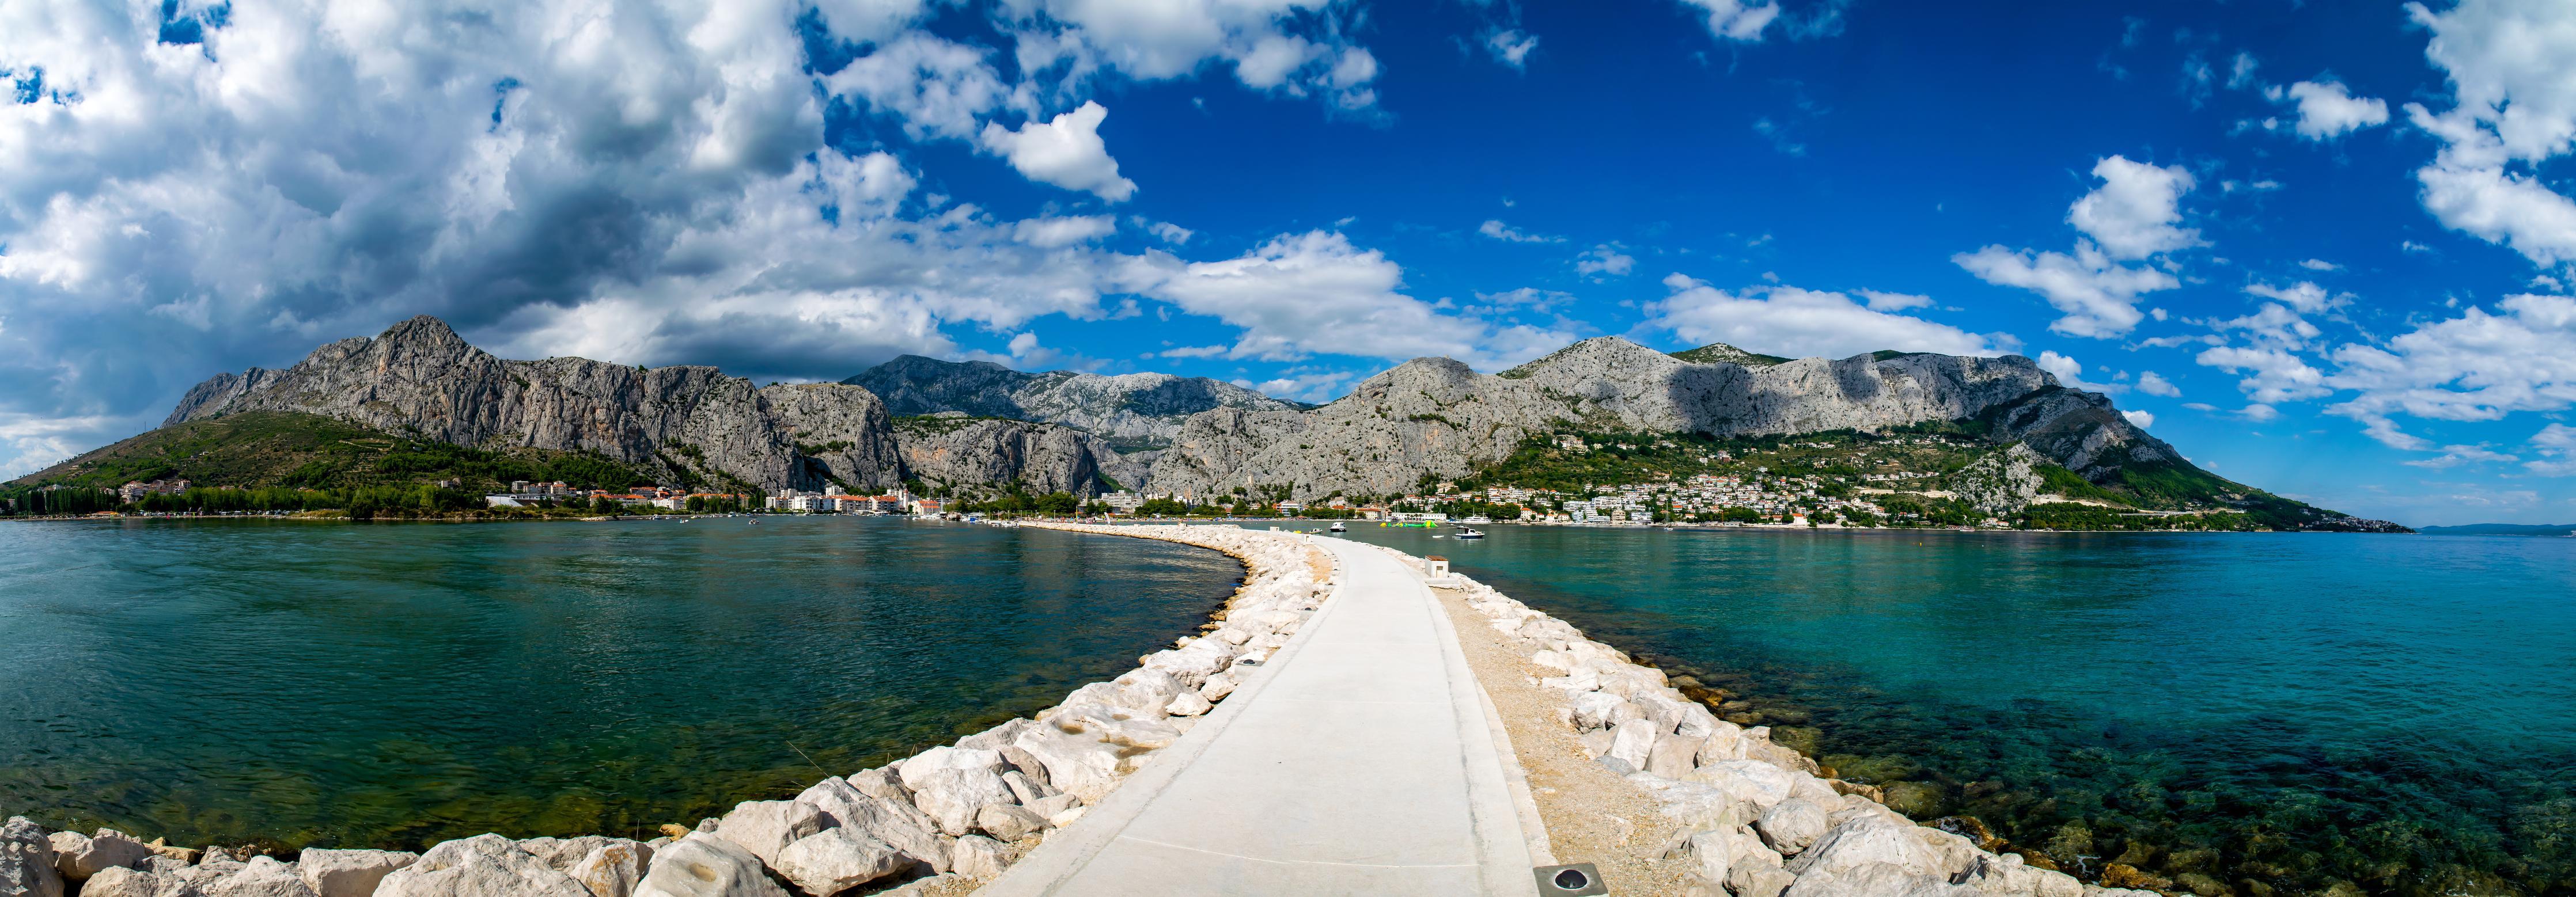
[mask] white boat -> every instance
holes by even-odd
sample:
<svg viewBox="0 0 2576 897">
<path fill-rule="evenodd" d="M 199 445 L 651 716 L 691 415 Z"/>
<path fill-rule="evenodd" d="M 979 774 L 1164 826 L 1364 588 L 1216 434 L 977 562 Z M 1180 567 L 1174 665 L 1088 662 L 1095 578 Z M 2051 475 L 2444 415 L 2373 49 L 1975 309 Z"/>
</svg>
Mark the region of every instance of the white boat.
<svg viewBox="0 0 2576 897">
<path fill-rule="evenodd" d="M 1480 539 L 1486 537 L 1483 532 L 1475 529 L 1462 527 L 1459 532 L 1455 534 L 1455 538 L 1462 539 Z"/>
<path fill-rule="evenodd" d="M 1474 525 L 1489 525 L 1494 521 L 1484 516 L 1479 515 L 1477 516 L 1470 516 L 1462 519 L 1457 523 L 1461 526 Z"/>
<path fill-rule="evenodd" d="M 1328 531 L 1337 533 L 1342 532 L 1347 532 L 1347 526 L 1343 523 L 1339 521 L 1335 521 L 1328 527 Z"/>
</svg>

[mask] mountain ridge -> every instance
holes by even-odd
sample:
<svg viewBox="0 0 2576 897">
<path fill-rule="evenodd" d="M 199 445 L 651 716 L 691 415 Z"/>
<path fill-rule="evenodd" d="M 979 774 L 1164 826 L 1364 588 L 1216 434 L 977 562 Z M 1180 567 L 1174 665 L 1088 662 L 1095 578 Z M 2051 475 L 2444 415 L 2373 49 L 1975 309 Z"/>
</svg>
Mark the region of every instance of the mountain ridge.
<svg viewBox="0 0 2576 897">
<path fill-rule="evenodd" d="M 986 361 L 953 362 L 905 354 L 840 382 L 866 388 L 882 398 L 896 416 L 921 416 L 947 412 L 1057 424 L 1083 429 L 1124 448 L 1154 448 L 1176 435 L 1189 415 L 1224 407 L 1254 410 L 1297 410 L 1310 407 L 1209 378 L 1147 372 L 1111 375 L 1066 371 L 1024 372 Z"/>
<path fill-rule="evenodd" d="M 673 479 L 751 489 L 881 488 L 909 481 L 963 494 L 1027 488 L 1091 495 L 1118 486 L 1201 499 L 1233 491 L 1314 500 L 1339 495 L 1397 495 L 1492 468 L 1530 442 L 1560 432 L 1690 434 L 1719 439 L 1843 431 L 1884 434 L 1926 427 L 2028 452 L 2085 480 L 2165 507 L 2208 503 L 2265 507 L 2273 519 L 2335 527 L 2350 519 L 2230 482 L 2202 470 L 2121 414 L 2106 395 L 2068 388 L 2029 358 L 1878 352 L 1842 358 L 1772 359 L 1719 343 L 1669 354 L 1616 337 L 1589 338 L 1500 374 L 1482 374 L 1451 358 L 1417 358 L 1377 373 L 1325 406 L 1287 402 L 1205 378 L 1016 371 L 997 364 L 900 357 L 849 379 L 877 383 L 891 399 L 858 382 L 755 386 L 709 366 L 637 367 L 576 358 L 506 361 L 474 348 L 439 320 L 422 315 L 377 335 L 327 343 L 290 368 L 218 374 L 188 390 L 164 424 L 175 425 L 254 410 L 317 415 L 403 436 L 484 449 L 587 453 Z"/>
</svg>

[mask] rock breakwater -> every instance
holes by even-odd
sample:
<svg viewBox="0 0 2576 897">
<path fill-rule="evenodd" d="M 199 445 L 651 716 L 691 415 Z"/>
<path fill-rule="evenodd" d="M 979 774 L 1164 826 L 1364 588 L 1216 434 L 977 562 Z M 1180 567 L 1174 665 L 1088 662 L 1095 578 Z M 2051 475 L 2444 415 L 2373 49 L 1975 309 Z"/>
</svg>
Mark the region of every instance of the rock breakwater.
<svg viewBox="0 0 2576 897">
<path fill-rule="evenodd" d="M 1070 824 L 1221 702 L 1320 607 L 1335 582 L 1328 557 L 1290 535 L 1219 527 L 1060 527 L 1069 530 L 1144 537 L 1219 550 L 1245 563 L 1247 578 L 1202 634 L 1140 659 L 1135 671 L 1078 689 L 1056 706 L 881 767 L 825 778 L 791 799 L 748 801 L 693 826 L 665 825 L 662 836 L 647 841 L 599 836 L 514 839 L 495 834 L 441 842 L 421 852 L 307 849 L 292 859 L 173 847 L 104 829 L 91 834 L 51 831 L 22 816 L 0 825 L 0 897 L 778 897 L 881 893 L 962 893 L 995 876 L 1054 830 Z"/>
</svg>

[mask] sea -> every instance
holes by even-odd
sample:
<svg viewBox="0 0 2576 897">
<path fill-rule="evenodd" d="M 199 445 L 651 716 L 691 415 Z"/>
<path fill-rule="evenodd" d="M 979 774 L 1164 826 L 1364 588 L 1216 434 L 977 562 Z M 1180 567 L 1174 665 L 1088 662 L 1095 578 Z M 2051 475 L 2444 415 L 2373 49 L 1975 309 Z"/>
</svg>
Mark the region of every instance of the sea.
<svg viewBox="0 0 2576 897">
<path fill-rule="evenodd" d="M 1194 630 L 1239 582 L 1239 565 L 1204 549 L 1047 531 L 849 517 L 534 524 L 314 523 L 257 520 L 0 523 L 0 814 L 27 814 L 55 828 L 108 826 L 180 842 L 416 848 L 458 835 L 642 834 L 893 759 L 1041 708 Z M 1659 667 L 1726 718 L 1763 727 L 1913 816 L 2087 876 L 2116 874 L 2200 894 L 2576 894 L 2576 538 L 2331 534 L 2096 534 L 1493 526 L 1483 541 L 1359 523 L 1348 537 L 1450 559 L 1454 567 Z"/>
</svg>

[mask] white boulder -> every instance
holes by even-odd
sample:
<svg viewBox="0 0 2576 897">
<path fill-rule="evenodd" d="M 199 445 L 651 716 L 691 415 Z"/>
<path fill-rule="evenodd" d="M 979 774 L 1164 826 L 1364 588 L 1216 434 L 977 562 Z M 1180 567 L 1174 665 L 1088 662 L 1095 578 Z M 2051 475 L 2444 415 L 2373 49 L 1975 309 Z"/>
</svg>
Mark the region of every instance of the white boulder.
<svg viewBox="0 0 2576 897">
<path fill-rule="evenodd" d="M 974 879 L 988 881 L 1003 874 L 1007 864 L 1006 848 L 1000 843 L 989 838 L 971 835 L 959 838 L 954 848 L 952 867 L 958 874 Z"/>
<path fill-rule="evenodd" d="M 386 876 L 416 862 L 420 858 L 416 853 L 375 850 L 348 850 L 307 848 L 301 852 L 295 865 L 299 877 L 317 897 L 370 897 Z"/>
<path fill-rule="evenodd" d="M 997 772 L 1002 765 L 997 751 L 936 747 L 904 762 L 901 770 L 904 786 L 914 793 L 914 805 L 936 822 L 943 833 L 962 836 L 972 831 L 976 813 L 984 804 L 1016 802 L 1016 797 Z M 1022 737 L 1053 727 L 1042 723 L 1022 733 Z"/>
<path fill-rule="evenodd" d="M 721 818 L 714 834 L 747 850 L 766 865 L 774 865 L 779 852 L 790 844 L 825 828 L 827 823 L 822 812 L 812 805 L 791 800 L 781 801 L 745 801 Z"/>
<path fill-rule="evenodd" d="M 1829 827 L 1828 814 L 1824 807 L 1805 799 L 1791 798 L 1774 805 L 1756 821 L 1755 826 L 1765 844 L 1784 856 L 1794 856 L 1816 841 Z"/>
<path fill-rule="evenodd" d="M 631 897 L 648 871 L 653 849 L 650 845 L 625 839 L 609 839 L 597 845 L 565 871 L 567 875 L 589 890 L 594 897 Z"/>
<path fill-rule="evenodd" d="M 1003 842 L 1014 842 L 1048 826 L 1048 817 L 1023 806 L 996 803 L 986 805 L 979 809 L 976 818 L 976 828 Z"/>
<path fill-rule="evenodd" d="M 634 897 L 788 897 L 785 891 L 765 877 L 760 859 L 733 841 L 703 833 L 692 833 L 655 850 L 648 870 Z"/>
<path fill-rule="evenodd" d="M 851 783 L 836 777 L 818 783 L 799 795 L 797 801 L 815 806 L 838 826 L 861 830 L 918 862 L 931 866 L 934 871 L 943 872 L 948 868 L 950 850 L 939 838 L 938 823 L 915 807 L 908 798 L 897 802 L 862 792 Z M 900 792 L 900 787 L 880 782 L 895 791 Z"/>
<path fill-rule="evenodd" d="M 294 866 L 264 855 L 254 857 L 241 869 L 200 887 L 206 897 L 315 897 L 314 892 L 304 883 Z"/>
<path fill-rule="evenodd" d="M 0 897 L 62 897 L 63 883 L 47 833 L 36 823 L 23 817 L 10 817 L 0 828 Z"/>
<path fill-rule="evenodd" d="M 827 829 L 799 840 L 781 852 L 776 868 L 780 874 L 808 894 L 826 897 L 887 876 L 913 865 L 913 860 L 889 845 L 865 833 L 845 827 Z"/>
<path fill-rule="evenodd" d="M 441 842 L 422 854 L 417 861 L 385 875 L 375 892 L 375 897 L 592 897 L 590 891 L 576 880 L 498 834 L 485 834 L 477 837 Z M 214 887 L 207 888 L 210 897 L 215 895 Z"/>
<path fill-rule="evenodd" d="M 142 860 L 153 855 L 150 848 L 138 840 L 112 829 L 99 829 L 94 836 L 85 836 L 75 832 L 59 832 L 50 836 L 57 871 L 68 881 L 82 881 L 107 868 L 119 867 L 132 868 Z"/>
</svg>

